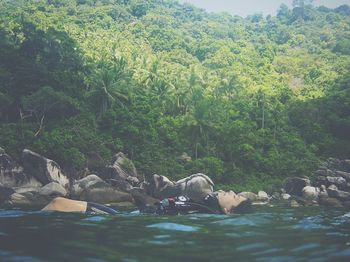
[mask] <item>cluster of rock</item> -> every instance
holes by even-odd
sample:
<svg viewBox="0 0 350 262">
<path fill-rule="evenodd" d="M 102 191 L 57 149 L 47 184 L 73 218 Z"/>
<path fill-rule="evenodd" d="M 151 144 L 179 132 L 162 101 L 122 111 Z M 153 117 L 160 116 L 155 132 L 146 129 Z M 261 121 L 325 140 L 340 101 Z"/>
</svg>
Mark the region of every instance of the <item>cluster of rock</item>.
<svg viewBox="0 0 350 262">
<path fill-rule="evenodd" d="M 290 177 L 285 180 L 280 191 L 279 192 L 275 192 L 270 195 L 263 191 L 259 191 L 257 194 L 252 192 L 242 192 L 238 194 L 250 200 L 255 205 L 265 205 L 270 203 L 277 204 L 275 203 L 285 204 L 291 207 L 309 206 L 316 205 L 335 207 L 350 207 L 350 160 L 341 160 L 333 158 L 328 158 L 314 173 L 311 178 L 305 176 L 301 177 Z"/>
<path fill-rule="evenodd" d="M 282 199 L 289 200 L 293 207 L 301 206 L 319 205 L 337 207 L 350 207 L 350 160 L 341 160 L 333 158 L 329 158 L 316 170 L 311 178 L 311 181 L 309 177 L 295 177 L 287 178 L 284 183 L 283 188 L 280 193 L 274 193 L 273 197 L 276 199 Z"/>
<path fill-rule="evenodd" d="M 213 192 L 214 184 L 210 178 L 203 174 L 195 174 L 175 182 L 164 176 L 154 175 L 146 182 L 143 177 L 139 176 L 133 163 L 121 152 L 115 155 L 111 164 L 103 166 L 103 171 L 97 175 L 87 171 L 82 179 L 73 179 L 68 177 L 56 162 L 27 149 L 22 150 L 21 166 L 17 163 L 0 147 L 0 205 L 9 205 L 18 207 L 29 206 L 38 206 L 42 207 L 55 197 L 60 196 L 105 204 L 125 202 L 136 204 L 140 209 L 152 206 L 159 199 L 182 195 L 186 195 L 195 201 L 200 201 L 208 194 Z M 315 205 L 321 205 L 337 207 L 350 207 L 350 160 L 341 160 L 330 158 L 313 174 L 312 181 L 307 177 L 291 177 L 286 179 L 280 192 L 276 192 L 269 196 L 265 191 L 260 191 L 256 194 L 252 192 L 242 192 L 238 194 L 250 200 L 254 204 L 267 204 L 274 200 L 281 201 L 293 207 Z M 187 155 L 182 155 L 182 161 L 191 161 Z"/>
<path fill-rule="evenodd" d="M 17 163 L 0 147 L 0 204 L 5 204 L 15 206 L 42 206 L 46 204 L 53 198 L 59 196 L 68 197 L 73 199 L 103 203 L 134 202 L 129 190 L 143 182 L 143 178 L 138 175 L 132 162 L 122 153 L 116 154 L 111 165 L 107 165 L 104 169 L 103 179 L 95 174 L 88 174 L 83 178 L 79 180 L 72 179 L 67 176 L 56 162 L 40 155 L 25 148 L 22 153 L 21 166 Z"/>
</svg>

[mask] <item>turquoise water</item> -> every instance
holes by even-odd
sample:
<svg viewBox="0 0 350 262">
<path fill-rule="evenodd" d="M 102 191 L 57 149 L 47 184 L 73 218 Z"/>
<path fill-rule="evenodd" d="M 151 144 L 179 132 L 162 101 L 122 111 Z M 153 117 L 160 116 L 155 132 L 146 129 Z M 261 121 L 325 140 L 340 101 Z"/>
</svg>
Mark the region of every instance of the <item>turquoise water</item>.
<svg viewBox="0 0 350 262">
<path fill-rule="evenodd" d="M 146 261 L 328 261 L 350 261 L 350 210 L 338 209 L 330 210 L 318 207 L 308 208 L 287 209 L 282 207 L 256 207 L 250 213 L 230 216 L 218 215 L 192 215 L 170 216 L 143 215 L 127 212 L 114 216 L 88 216 L 80 214 L 29 212 L 18 210 L 0 210 L 0 261 L 123 261 L 127 262 Z"/>
</svg>

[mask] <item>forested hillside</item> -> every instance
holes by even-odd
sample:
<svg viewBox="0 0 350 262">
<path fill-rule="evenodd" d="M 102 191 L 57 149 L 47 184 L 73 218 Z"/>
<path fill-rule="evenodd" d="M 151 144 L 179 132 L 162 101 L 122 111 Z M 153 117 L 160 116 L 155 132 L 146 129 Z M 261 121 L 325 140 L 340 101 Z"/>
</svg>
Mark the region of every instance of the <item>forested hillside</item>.
<svg viewBox="0 0 350 262">
<path fill-rule="evenodd" d="M 333 10 L 325 7 L 314 7 L 301 0 L 295 2 L 293 10 L 282 4 L 276 16 L 255 15 L 244 18 L 223 13 L 209 13 L 190 5 L 169 0 L 0 0 L 0 145 L 10 154 L 19 157 L 22 148 L 28 148 L 53 159 L 72 174 L 77 174 L 88 164 L 92 172 L 98 172 L 102 162 L 109 162 L 114 153 L 122 150 L 134 161 L 140 173 L 147 176 L 156 173 L 176 179 L 195 172 L 204 172 L 224 188 L 243 189 L 261 189 L 278 183 L 288 176 L 309 175 L 321 159 L 332 156 L 341 158 L 350 157 L 350 7 L 343 5 Z"/>
</svg>

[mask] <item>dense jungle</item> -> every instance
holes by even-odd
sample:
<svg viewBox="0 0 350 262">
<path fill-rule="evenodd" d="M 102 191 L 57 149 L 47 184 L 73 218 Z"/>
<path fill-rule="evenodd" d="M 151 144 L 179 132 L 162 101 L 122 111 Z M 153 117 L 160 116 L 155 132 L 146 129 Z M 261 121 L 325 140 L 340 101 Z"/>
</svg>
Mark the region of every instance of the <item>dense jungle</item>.
<svg viewBox="0 0 350 262">
<path fill-rule="evenodd" d="M 293 6 L 281 5 L 275 16 L 252 15 L 245 18 L 224 13 L 210 13 L 191 5 L 167 0 L 0 0 L 0 146 L 19 161 L 21 150 L 27 148 L 53 159 L 70 175 L 79 178 L 86 166 L 97 175 L 116 152 L 123 151 L 134 162 L 139 172 L 147 177 L 155 173 L 177 179 L 200 171 L 211 177 L 219 188 L 241 191 L 262 189 L 271 190 L 287 177 L 311 175 L 320 162 L 329 157 L 350 158 L 350 6 L 344 5 L 334 9 L 313 6 L 309 1 L 294 1 Z"/>
</svg>

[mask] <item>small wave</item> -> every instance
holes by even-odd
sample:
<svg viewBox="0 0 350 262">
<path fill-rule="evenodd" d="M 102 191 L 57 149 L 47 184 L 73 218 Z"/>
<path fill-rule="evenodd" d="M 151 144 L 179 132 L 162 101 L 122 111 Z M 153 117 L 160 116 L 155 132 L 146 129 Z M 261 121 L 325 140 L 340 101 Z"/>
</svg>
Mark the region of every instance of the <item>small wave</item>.
<svg viewBox="0 0 350 262">
<path fill-rule="evenodd" d="M 315 217 L 308 217 L 299 221 L 299 223 L 291 227 L 294 229 L 312 230 L 317 229 L 330 229 L 333 227 L 322 224 L 324 221 L 321 217 L 317 216 L 313 216 Z"/>
<path fill-rule="evenodd" d="M 100 222 L 106 220 L 107 218 L 103 216 L 90 216 L 92 217 L 88 217 L 81 220 L 83 221 L 96 222 Z"/>
<path fill-rule="evenodd" d="M 238 217 L 225 219 L 213 222 L 213 224 L 225 225 L 244 226 L 258 226 L 258 225 L 271 223 L 272 222 L 268 219 L 263 217 L 259 217 L 255 216 L 256 217 Z"/>
<path fill-rule="evenodd" d="M 146 226 L 146 227 L 150 228 L 154 228 L 170 230 L 176 231 L 189 232 L 194 232 L 200 230 L 198 229 L 200 228 L 196 227 L 185 225 L 174 223 L 156 223 L 158 224 L 154 224 Z"/>
<path fill-rule="evenodd" d="M 16 210 L 4 210 L 0 212 L 0 218 L 19 217 L 21 217 L 27 214 L 27 212 Z"/>
<path fill-rule="evenodd" d="M 268 244 L 264 243 L 255 243 L 251 244 L 243 245 L 237 248 L 236 250 L 239 251 L 245 251 L 258 250 L 268 247 Z"/>
</svg>

